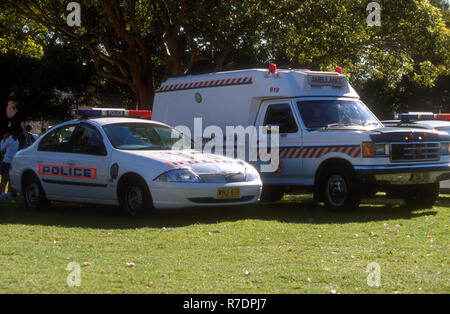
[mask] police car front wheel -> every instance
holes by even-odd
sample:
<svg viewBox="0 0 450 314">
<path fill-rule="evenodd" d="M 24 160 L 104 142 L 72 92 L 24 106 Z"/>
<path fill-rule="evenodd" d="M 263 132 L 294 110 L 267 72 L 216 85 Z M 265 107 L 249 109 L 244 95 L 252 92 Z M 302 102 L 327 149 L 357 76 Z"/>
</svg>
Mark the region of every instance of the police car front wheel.
<svg viewBox="0 0 450 314">
<path fill-rule="evenodd" d="M 122 207 L 127 214 L 132 217 L 142 217 L 150 211 L 153 207 L 152 201 L 146 183 L 140 178 L 132 176 L 134 177 L 127 178 L 120 186 L 119 192 L 120 196 L 120 202 Z"/>
</svg>

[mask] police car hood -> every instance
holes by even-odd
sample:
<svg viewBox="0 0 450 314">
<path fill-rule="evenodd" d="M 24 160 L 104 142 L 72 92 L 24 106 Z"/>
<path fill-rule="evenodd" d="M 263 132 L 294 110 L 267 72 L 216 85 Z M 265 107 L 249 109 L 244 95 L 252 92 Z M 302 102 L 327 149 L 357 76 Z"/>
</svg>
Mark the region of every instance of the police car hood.
<svg viewBox="0 0 450 314">
<path fill-rule="evenodd" d="M 450 141 L 450 136 L 444 132 L 435 131 L 435 130 L 417 128 L 401 127 L 382 127 L 370 131 L 369 134 L 373 142 L 405 142 L 407 138 L 409 142 L 410 141 Z"/>
<path fill-rule="evenodd" d="M 181 168 L 190 168 L 198 174 L 212 174 L 216 173 L 225 174 L 245 173 L 246 163 L 240 160 L 237 160 L 213 154 L 206 154 L 192 150 L 167 150 L 165 151 L 131 151 L 128 153 L 138 156 L 151 159 L 159 162 L 168 166 L 168 169 Z"/>
</svg>

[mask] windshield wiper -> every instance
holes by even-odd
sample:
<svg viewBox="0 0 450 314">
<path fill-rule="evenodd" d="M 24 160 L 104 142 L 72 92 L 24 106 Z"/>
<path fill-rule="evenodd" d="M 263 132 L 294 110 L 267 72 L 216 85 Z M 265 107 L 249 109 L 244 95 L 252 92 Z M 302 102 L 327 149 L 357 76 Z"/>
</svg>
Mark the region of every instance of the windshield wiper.
<svg viewBox="0 0 450 314">
<path fill-rule="evenodd" d="M 378 123 L 374 121 L 363 121 L 362 125 L 364 126 L 373 125 L 378 125 Z"/>
<path fill-rule="evenodd" d="M 349 122 L 339 122 L 335 123 L 329 124 L 318 129 L 316 130 L 325 130 L 333 127 L 344 126 L 360 126 L 360 124 Z"/>
</svg>

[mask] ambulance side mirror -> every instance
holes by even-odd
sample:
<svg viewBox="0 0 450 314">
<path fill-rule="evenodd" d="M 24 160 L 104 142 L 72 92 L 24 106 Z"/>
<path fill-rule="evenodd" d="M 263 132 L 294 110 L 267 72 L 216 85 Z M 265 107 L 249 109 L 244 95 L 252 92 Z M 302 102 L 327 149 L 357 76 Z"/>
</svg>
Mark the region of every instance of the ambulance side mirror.
<svg viewBox="0 0 450 314">
<path fill-rule="evenodd" d="M 279 125 L 272 124 L 268 124 L 266 125 L 267 129 L 267 134 L 271 134 L 272 130 L 276 127 L 280 128 L 279 127 Z"/>
</svg>

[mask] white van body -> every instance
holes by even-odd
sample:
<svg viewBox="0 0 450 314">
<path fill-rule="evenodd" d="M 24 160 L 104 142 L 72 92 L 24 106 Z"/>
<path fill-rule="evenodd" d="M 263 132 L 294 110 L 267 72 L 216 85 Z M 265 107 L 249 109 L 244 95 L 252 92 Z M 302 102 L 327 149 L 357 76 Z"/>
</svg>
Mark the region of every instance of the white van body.
<svg viewBox="0 0 450 314">
<path fill-rule="evenodd" d="M 359 99 L 358 95 L 348 82 L 346 76 L 333 72 L 320 72 L 305 70 L 281 70 L 269 72 L 266 68 L 168 78 L 155 92 L 152 119 L 174 126 L 185 126 L 194 131 L 194 119 L 202 117 L 202 130 L 211 125 L 219 126 L 226 135 L 226 126 L 269 126 L 274 119 L 270 114 L 281 117 L 279 140 L 279 167 L 273 172 L 261 173 L 264 185 L 272 187 L 302 187 L 315 191 L 319 199 L 331 194 L 353 192 L 359 198 L 362 187 L 380 190 L 384 187 L 402 191 L 411 191 L 420 186 L 432 186 L 450 176 L 448 151 L 441 149 L 442 142 L 450 142 L 448 134 L 431 130 L 384 128 L 382 124 Z M 360 121 L 360 125 L 352 123 L 327 123 L 319 127 L 313 126 L 314 119 L 329 121 L 324 116 L 333 111 L 333 115 L 345 116 L 346 112 L 367 117 L 368 121 Z M 364 156 L 364 143 L 369 143 L 367 147 L 377 147 L 373 156 Z M 329 175 L 330 169 L 346 169 L 338 176 Z M 320 110 L 321 116 L 314 116 L 316 108 Z M 284 116 L 288 111 L 290 123 Z M 405 199 L 411 194 L 404 192 Z M 247 138 L 246 145 L 251 145 Z M 347 110 L 341 112 L 339 108 Z"/>
</svg>

